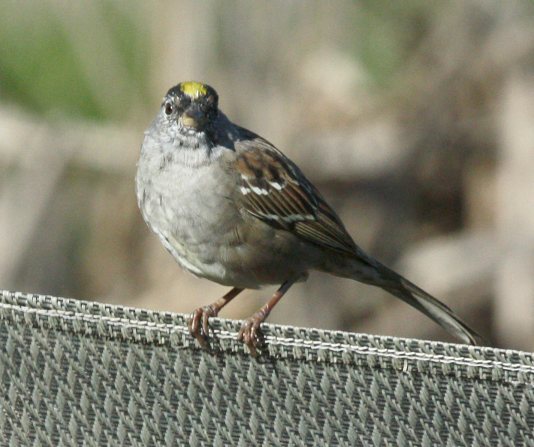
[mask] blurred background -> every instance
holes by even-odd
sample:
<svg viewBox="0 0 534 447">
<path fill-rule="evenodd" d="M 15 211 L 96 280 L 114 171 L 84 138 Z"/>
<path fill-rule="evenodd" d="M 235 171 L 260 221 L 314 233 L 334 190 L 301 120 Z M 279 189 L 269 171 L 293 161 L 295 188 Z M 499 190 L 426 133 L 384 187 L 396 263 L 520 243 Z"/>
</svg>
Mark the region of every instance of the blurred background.
<svg viewBox="0 0 534 447">
<path fill-rule="evenodd" d="M 135 166 L 144 132 L 168 88 L 181 81 L 194 79 L 209 83 L 219 91 L 221 108 L 236 122 L 263 135 L 296 161 L 332 204 L 359 245 L 447 303 L 495 346 L 534 351 L 534 4 L 529 1 L 386 1 L 194 1 L 34 1 L 2 1 L 0 19 L 0 288 L 50 294 L 170 311 L 188 312 L 219 297 L 228 289 L 182 272 L 141 220 L 134 193 Z M 316 273 L 304 284 L 296 285 L 272 313 L 270 322 L 381 334 L 451 340 L 437 325 L 379 289 Z M 245 318 L 257 309 L 275 289 L 245 292 L 222 312 L 222 317 Z"/>
</svg>

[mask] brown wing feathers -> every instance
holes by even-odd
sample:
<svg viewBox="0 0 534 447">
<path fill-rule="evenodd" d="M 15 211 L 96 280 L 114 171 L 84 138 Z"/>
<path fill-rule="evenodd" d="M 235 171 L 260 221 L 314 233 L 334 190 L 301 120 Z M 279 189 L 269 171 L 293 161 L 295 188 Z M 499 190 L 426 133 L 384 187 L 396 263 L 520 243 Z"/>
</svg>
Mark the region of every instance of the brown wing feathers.
<svg viewBox="0 0 534 447">
<path fill-rule="evenodd" d="M 246 211 L 258 218 L 278 228 L 282 228 L 318 245 L 349 254 L 355 254 L 356 246 L 337 216 L 313 186 L 293 163 L 286 159 L 271 145 L 262 139 L 256 138 L 240 142 L 244 148 L 236 160 L 236 168 L 240 175 L 239 186 L 243 205 Z"/>
</svg>

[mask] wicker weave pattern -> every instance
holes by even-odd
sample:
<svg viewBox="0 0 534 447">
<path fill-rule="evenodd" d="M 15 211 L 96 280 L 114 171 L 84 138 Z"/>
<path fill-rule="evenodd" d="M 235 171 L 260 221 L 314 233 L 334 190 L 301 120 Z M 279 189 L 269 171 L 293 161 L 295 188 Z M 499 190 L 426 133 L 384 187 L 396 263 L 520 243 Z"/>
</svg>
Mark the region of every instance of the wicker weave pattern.
<svg viewBox="0 0 534 447">
<path fill-rule="evenodd" d="M 236 340 L 237 323 L 214 319 L 215 340 L 209 353 L 198 349 L 187 333 L 184 316 L 146 311 L 43 296 L 1 292 L 0 297 L 0 441 L 2 445 L 41 446 L 204 445 L 295 445 L 422 445 L 475 446 L 498 445 L 534 445 L 534 355 L 525 353 L 429 342 L 264 325 L 269 348 L 259 360 L 253 360 Z"/>
</svg>

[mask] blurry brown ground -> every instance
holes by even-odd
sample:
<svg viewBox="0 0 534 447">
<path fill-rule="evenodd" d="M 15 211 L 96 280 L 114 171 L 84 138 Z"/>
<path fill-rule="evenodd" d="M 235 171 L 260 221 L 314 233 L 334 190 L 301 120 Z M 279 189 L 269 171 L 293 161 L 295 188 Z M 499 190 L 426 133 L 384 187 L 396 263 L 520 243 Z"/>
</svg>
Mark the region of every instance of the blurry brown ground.
<svg viewBox="0 0 534 447">
<path fill-rule="evenodd" d="M 495 346 L 534 350 L 534 9 L 530 2 L 467 1 L 341 2 L 199 2 L 193 0 L 174 2 L 6 2 L 0 24 L 0 148 L 0 288 L 52 294 L 186 313 L 219 297 L 227 289 L 182 272 L 143 223 L 136 205 L 134 190 L 135 165 L 143 135 L 167 88 L 184 79 L 207 81 L 219 91 L 221 108 L 236 122 L 263 135 L 296 161 L 334 206 L 359 245 L 447 303 Z M 273 312 L 270 322 L 392 335 L 450 340 L 438 326 L 378 289 L 314 273 L 307 283 L 295 286 Z M 226 317 L 245 318 L 264 302 L 274 289 L 246 292 L 221 314 Z M 51 56 L 42 57 L 42 38 L 50 37 Z M 61 78 L 74 64 L 77 78 Z M 68 50 L 71 63 L 61 57 Z"/>
</svg>

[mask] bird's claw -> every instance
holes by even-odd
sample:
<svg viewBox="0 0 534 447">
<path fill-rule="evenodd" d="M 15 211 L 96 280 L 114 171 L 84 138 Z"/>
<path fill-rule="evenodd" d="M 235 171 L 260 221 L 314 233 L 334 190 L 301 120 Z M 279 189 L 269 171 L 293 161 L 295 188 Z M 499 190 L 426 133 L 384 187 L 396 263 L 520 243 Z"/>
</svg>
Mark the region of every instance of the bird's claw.
<svg viewBox="0 0 534 447">
<path fill-rule="evenodd" d="M 217 316 L 218 312 L 213 305 L 207 305 L 194 310 L 188 323 L 189 331 L 191 335 L 195 338 L 201 347 L 206 348 L 208 344 L 209 330 L 209 318 Z"/>
<path fill-rule="evenodd" d="M 263 321 L 265 320 L 265 316 L 262 312 L 258 312 L 243 322 L 240 330 L 238 336 L 238 340 L 243 342 L 248 348 L 252 356 L 256 357 L 258 354 L 258 349 L 260 348 L 264 341 L 260 326 Z"/>
</svg>

